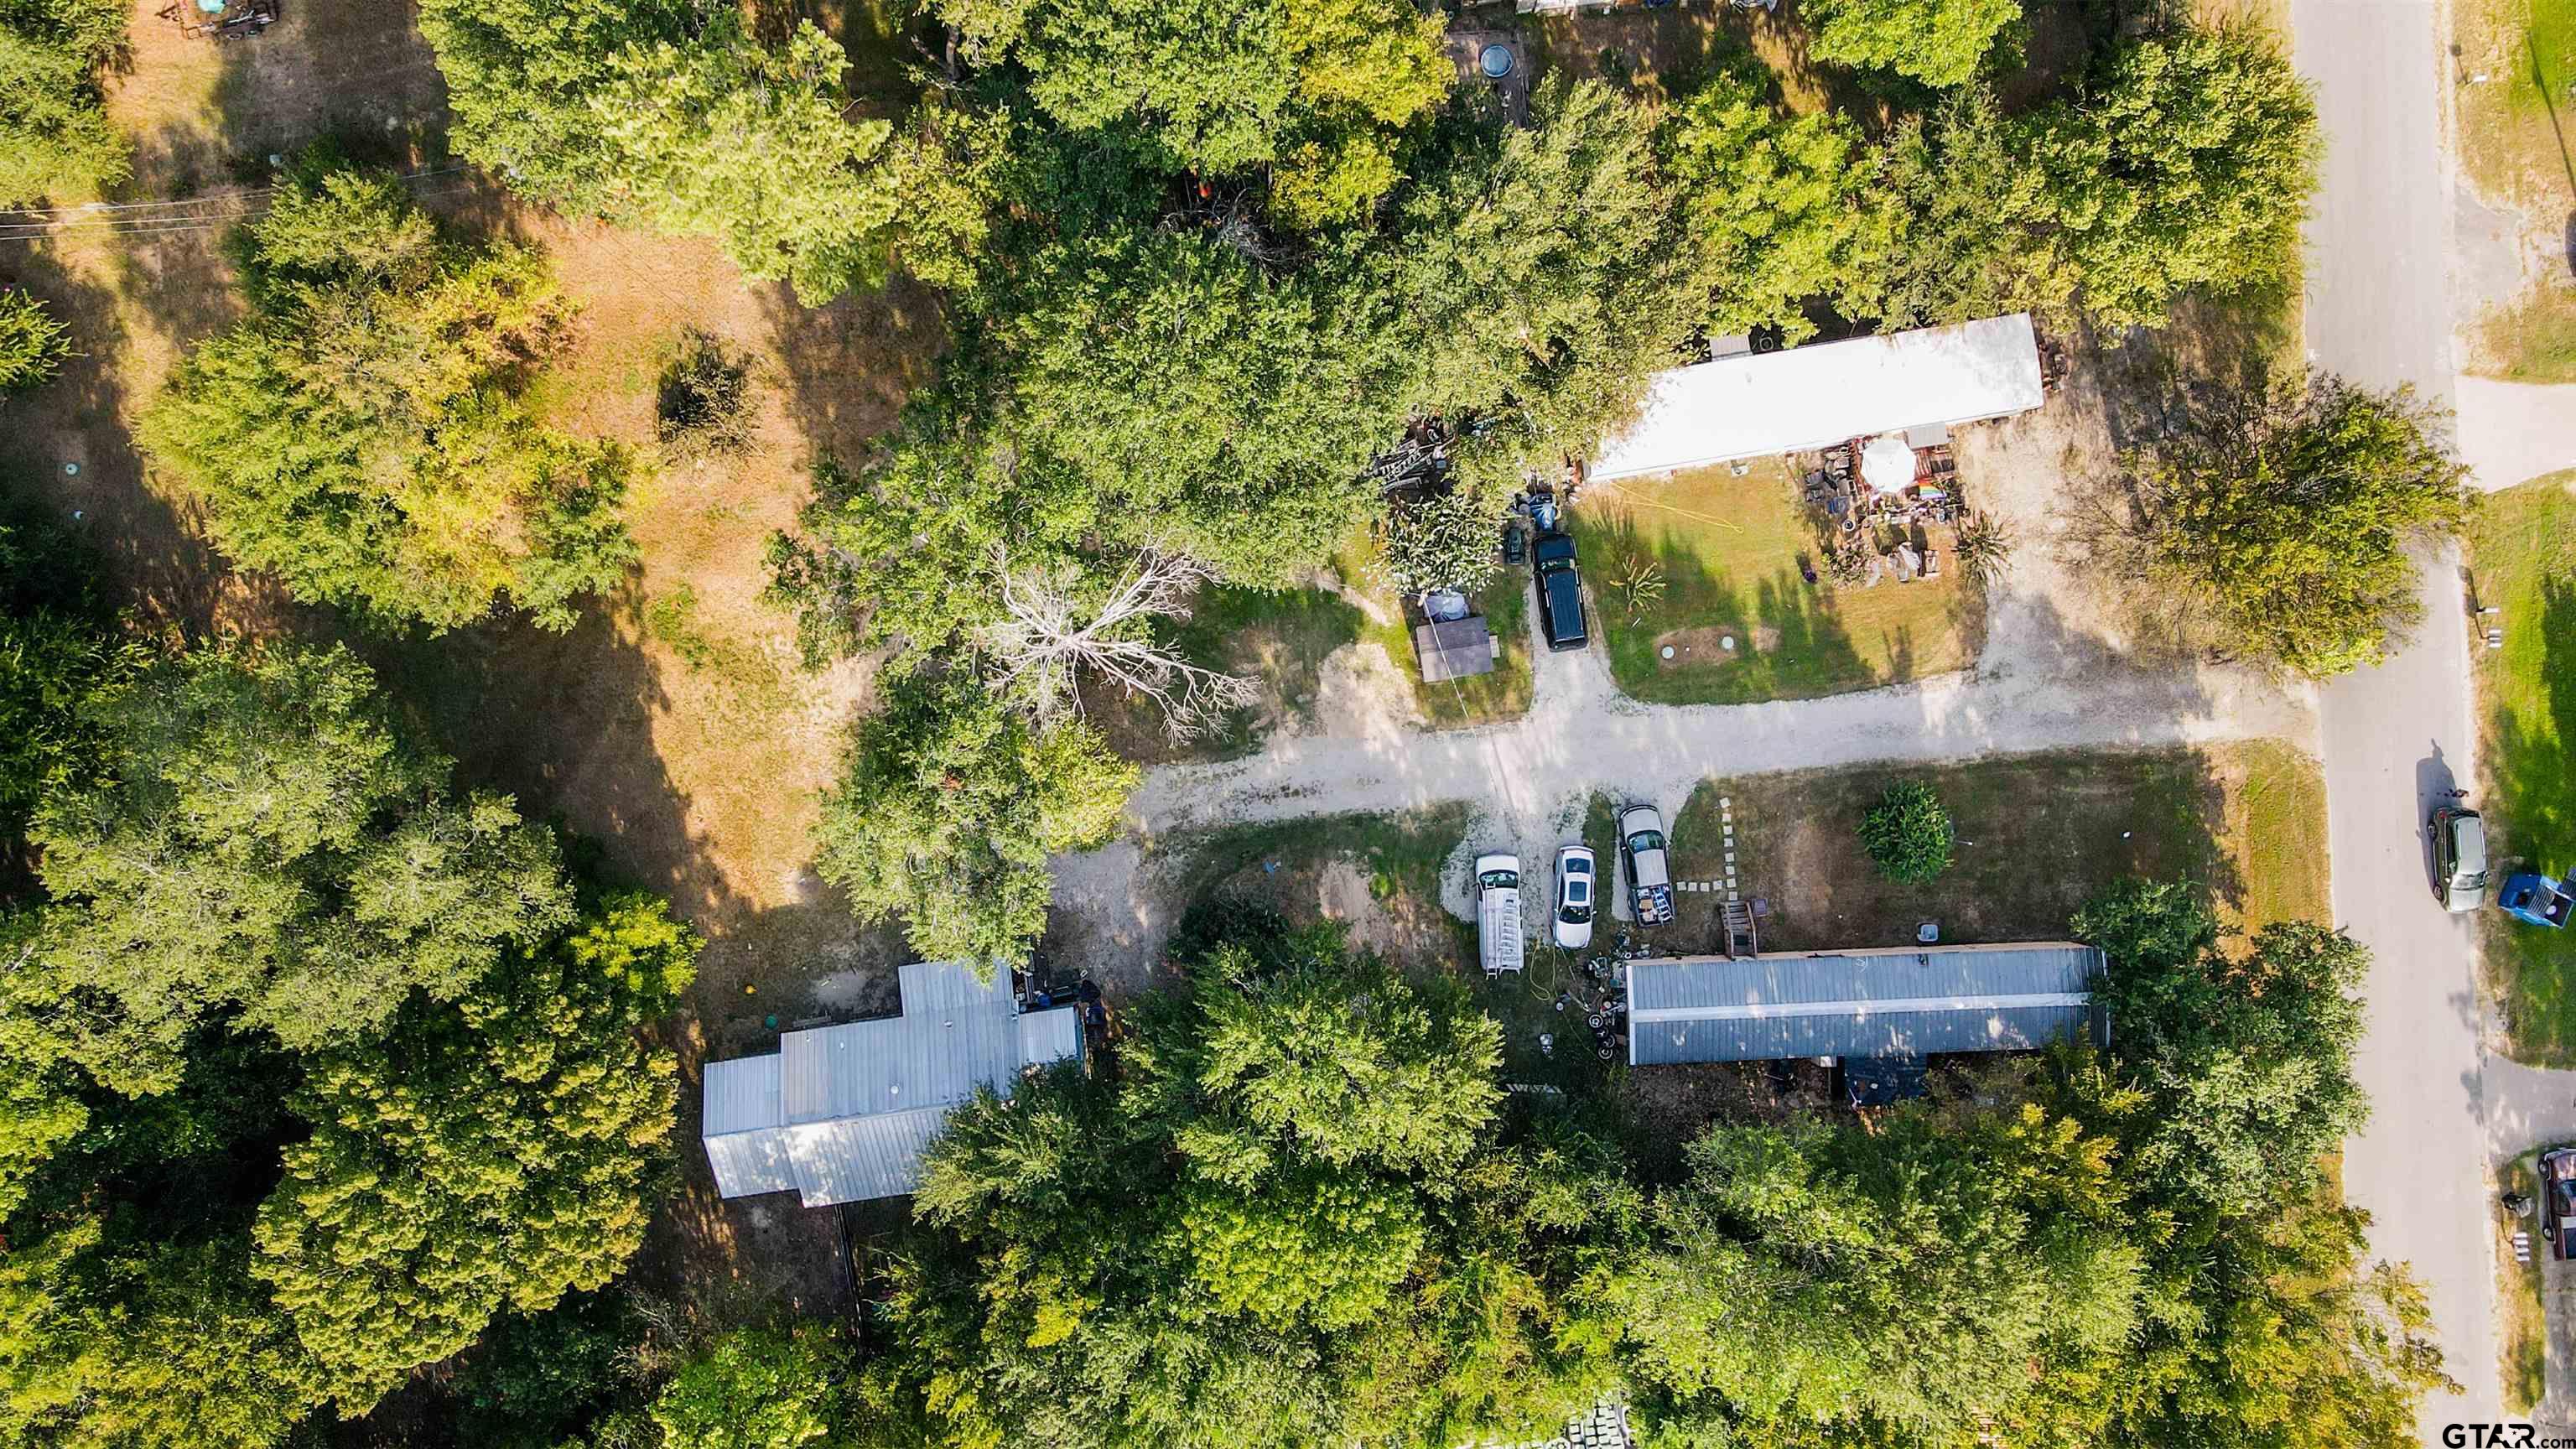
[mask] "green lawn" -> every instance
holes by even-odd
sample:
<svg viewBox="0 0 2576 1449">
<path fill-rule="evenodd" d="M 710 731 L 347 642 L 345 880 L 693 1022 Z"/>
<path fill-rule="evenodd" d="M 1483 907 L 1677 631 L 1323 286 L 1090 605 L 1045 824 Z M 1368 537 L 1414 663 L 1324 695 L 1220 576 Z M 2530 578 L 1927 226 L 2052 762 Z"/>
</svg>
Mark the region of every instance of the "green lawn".
<svg viewBox="0 0 2576 1449">
<path fill-rule="evenodd" d="M 1084 706 L 1122 756 L 1147 764 L 1238 756 L 1257 749 L 1268 725 L 1310 716 L 1314 709 L 1323 661 L 1337 649 L 1360 638 L 1365 619 L 1359 610 L 1330 589 L 1308 588 L 1272 591 L 1219 585 L 1202 590 L 1189 617 L 1170 626 L 1166 635 L 1187 659 L 1204 667 L 1250 676 L 1259 683 L 1263 700 L 1254 708 L 1238 712 L 1217 735 L 1186 742 L 1170 741 L 1154 708 L 1097 686 L 1087 686 Z"/>
<path fill-rule="evenodd" d="M 1723 879 L 1725 847 L 1718 801 L 1732 802 L 1740 891 L 1770 907 L 1760 926 L 1764 949 L 1798 950 L 1907 944 L 1921 921 L 1936 920 L 1950 941 L 2062 938 L 2074 910 L 2103 887 L 2124 876 L 2187 877 L 2208 884 L 2230 923 L 2246 929 L 2286 917 L 2325 919 L 2329 912 L 2323 781 L 2315 762 L 2283 744 L 2256 742 L 2200 749 L 2076 752 L 1982 760 L 1945 767 L 1865 767 L 1744 777 L 1702 784 L 1673 823 L 1674 870 L 1679 880 Z M 1903 779 L 1928 783 L 1951 812 L 1957 835 L 1955 865 L 1929 885 L 1902 885 L 1879 877 L 1858 843 L 1859 818 L 1888 786 Z M 1666 944 L 1687 950 L 1716 949 L 1719 894 L 1684 892 Z"/>
<path fill-rule="evenodd" d="M 2471 530 L 2472 569 L 2478 600 L 2501 610 L 2504 648 L 2479 654 L 2485 812 L 2500 862 L 2523 861 L 2557 874 L 2576 868 L 2576 547 L 2576 473 L 2567 472 L 2490 496 Z M 2525 926 L 2491 910 L 2481 915 L 2489 983 L 2505 1010 L 2509 1054 L 2521 1060 L 2553 1066 L 2576 1066 L 2576 935 Z"/>
<path fill-rule="evenodd" d="M 2491 1214 L 2497 1239 L 2493 1246 L 2499 1294 L 2498 1320 L 2500 1365 L 2506 1412 L 2518 1416 L 2527 1416 L 2545 1395 L 2547 1327 L 2543 1296 L 2543 1269 L 2549 1250 L 2539 1233 L 2537 1220 L 2515 1220 L 2499 1212 Z M 2536 1195 L 2536 1149 L 2499 1168 L 2499 1191 Z M 2531 1261 L 2516 1262 L 2511 1239 L 2517 1229 L 2530 1233 Z"/>
<path fill-rule="evenodd" d="M 1983 639 L 1985 602 L 1951 557 L 1946 528 L 1931 539 L 1945 566 L 1939 579 L 1861 587 L 1805 583 L 1799 563 L 1820 558 L 1813 527 L 1784 461 L 1762 459 L 1742 478 L 1721 467 L 1621 483 L 1586 494 L 1569 519 L 1617 684 L 1633 698 L 1662 703 L 1730 703 L 1820 696 L 1963 669 L 1972 665 Z M 1621 582 L 1647 566 L 1658 573 L 1663 591 L 1633 606 Z"/>
<path fill-rule="evenodd" d="M 2576 383 L 2576 285 L 2548 284 L 2527 293 L 2510 306 L 2491 313 L 2480 325 L 2478 372 L 2524 383 Z"/>
</svg>

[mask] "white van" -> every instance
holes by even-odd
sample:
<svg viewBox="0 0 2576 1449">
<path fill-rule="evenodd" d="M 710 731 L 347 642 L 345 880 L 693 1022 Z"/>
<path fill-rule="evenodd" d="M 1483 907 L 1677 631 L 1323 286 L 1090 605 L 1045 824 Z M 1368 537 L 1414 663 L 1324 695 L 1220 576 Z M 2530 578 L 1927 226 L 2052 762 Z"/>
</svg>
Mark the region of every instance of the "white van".
<svg viewBox="0 0 2576 1449">
<path fill-rule="evenodd" d="M 1488 854 L 1477 858 L 1477 918 L 1481 964 L 1488 975 L 1522 971 L 1525 966 L 1525 948 L 1522 923 L 1521 878 L 1517 857 L 1509 854 Z"/>
</svg>

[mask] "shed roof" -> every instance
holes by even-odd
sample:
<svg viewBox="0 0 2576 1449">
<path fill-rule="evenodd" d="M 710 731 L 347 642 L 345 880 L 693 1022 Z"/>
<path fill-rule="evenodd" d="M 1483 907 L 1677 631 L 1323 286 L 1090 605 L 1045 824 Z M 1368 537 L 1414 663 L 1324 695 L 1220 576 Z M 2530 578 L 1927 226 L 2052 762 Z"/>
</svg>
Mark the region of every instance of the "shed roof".
<svg viewBox="0 0 2576 1449">
<path fill-rule="evenodd" d="M 1587 475 L 1602 480 L 1659 473 L 1737 459 L 1820 447 L 1865 435 L 1988 419 L 2039 408 L 2044 400 L 2041 367 L 2029 314 L 2022 314 L 1728 358 L 1659 373 L 1642 414 L 1629 429 L 1595 449 Z"/>
<path fill-rule="evenodd" d="M 986 1085 L 1007 1096 L 1024 1067 L 1079 1054 L 1079 1008 L 1070 1006 L 1022 1015 L 1011 991 L 1008 969 L 997 964 L 987 981 L 963 963 L 913 963 L 900 968 L 901 1016 L 785 1033 L 777 1053 L 708 1064 L 703 1081 L 703 1140 L 722 1197 L 796 1189 L 808 1207 L 909 1193 L 917 1186 L 920 1153 L 937 1134 L 948 1110 Z"/>
<path fill-rule="evenodd" d="M 1871 1057 L 2023 1049 L 2076 1034 L 2102 1035 L 2090 992 L 2103 960 L 2095 949 L 2066 943 L 2034 943 L 1643 961 L 1629 963 L 1630 1059 L 1636 1065 L 1772 1060 L 1803 1056 Z"/>
<path fill-rule="evenodd" d="M 1413 638 L 1424 682 L 1429 683 L 1491 672 L 1495 667 L 1493 636 L 1483 616 L 1471 615 L 1463 619 L 1431 621 L 1414 627 Z"/>
</svg>

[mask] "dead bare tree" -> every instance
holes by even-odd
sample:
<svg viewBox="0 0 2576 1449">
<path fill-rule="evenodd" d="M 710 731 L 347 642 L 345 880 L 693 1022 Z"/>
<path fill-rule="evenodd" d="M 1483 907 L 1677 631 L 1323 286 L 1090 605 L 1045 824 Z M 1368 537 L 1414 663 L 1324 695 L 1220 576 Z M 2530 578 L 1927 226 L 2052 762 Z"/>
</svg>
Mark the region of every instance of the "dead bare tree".
<svg viewBox="0 0 2576 1449">
<path fill-rule="evenodd" d="M 1079 570 L 1064 564 L 1014 569 L 1007 557 L 996 558 L 1004 617 L 980 630 L 979 643 L 1000 668 L 1002 682 L 1042 722 L 1081 712 L 1080 675 L 1087 668 L 1158 707 L 1171 738 L 1185 741 L 1220 729 L 1229 715 L 1256 702 L 1259 692 L 1251 680 L 1196 665 L 1154 634 L 1154 619 L 1186 617 L 1195 591 L 1215 576 L 1204 564 L 1182 555 L 1147 549 L 1103 598 Z"/>
</svg>

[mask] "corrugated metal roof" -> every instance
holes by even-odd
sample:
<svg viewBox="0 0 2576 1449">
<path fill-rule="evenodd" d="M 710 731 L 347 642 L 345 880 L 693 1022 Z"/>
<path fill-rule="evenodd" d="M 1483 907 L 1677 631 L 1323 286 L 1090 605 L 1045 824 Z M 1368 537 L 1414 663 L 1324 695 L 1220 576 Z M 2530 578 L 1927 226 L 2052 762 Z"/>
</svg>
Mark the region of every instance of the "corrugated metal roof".
<svg viewBox="0 0 2576 1449">
<path fill-rule="evenodd" d="M 904 1011 L 898 1017 L 785 1033 L 777 1054 L 707 1064 L 703 1085 L 704 1141 L 722 1197 L 797 1189 L 809 1207 L 907 1193 L 917 1186 L 920 1150 L 936 1135 L 948 1109 L 987 1085 L 1008 1096 L 1024 1066 L 1079 1054 L 1079 1007 L 1066 1007 L 1020 1016 L 1006 966 L 981 981 L 962 963 L 913 963 L 899 972 Z"/>
<path fill-rule="evenodd" d="M 2089 990 L 2102 961 L 2098 951 L 2064 942 L 1808 954 L 1771 953 L 1749 958 L 1693 958 L 1629 963 L 1630 1060 L 1637 1065 L 1784 1059 L 1799 1056 L 1874 1056 L 2024 1049 L 2070 1035 L 2096 1034 Z"/>
<path fill-rule="evenodd" d="M 1031 1065 L 1045 1064 L 1077 1056 L 1081 1049 L 1081 1013 L 1078 1007 L 1066 1006 L 1024 1014 L 1019 1019 L 1022 1061 Z"/>
</svg>

